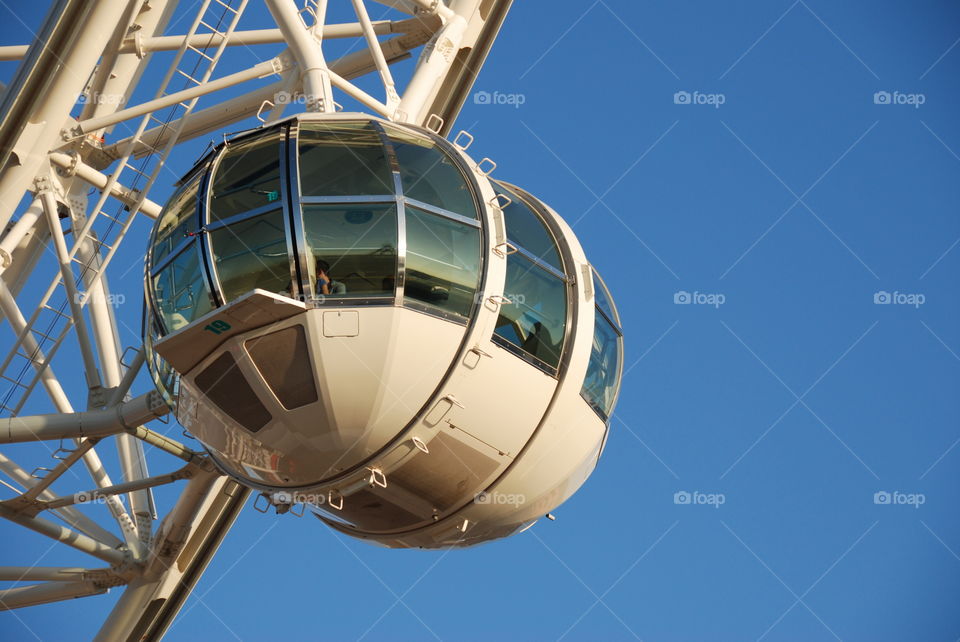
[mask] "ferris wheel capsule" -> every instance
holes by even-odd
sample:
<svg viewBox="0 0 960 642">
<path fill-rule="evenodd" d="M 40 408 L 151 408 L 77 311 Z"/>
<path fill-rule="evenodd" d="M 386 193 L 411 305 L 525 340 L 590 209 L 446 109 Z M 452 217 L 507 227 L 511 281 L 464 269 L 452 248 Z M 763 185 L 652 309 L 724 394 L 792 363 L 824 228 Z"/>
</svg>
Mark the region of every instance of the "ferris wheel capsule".
<svg viewBox="0 0 960 642">
<path fill-rule="evenodd" d="M 603 446 L 619 389 L 622 366 L 622 332 L 614 301 L 569 227 L 555 211 L 523 189 L 493 178 L 490 159 L 476 163 L 465 150 L 429 130 L 360 114 L 304 114 L 237 135 L 210 151 L 182 180 L 155 223 L 147 255 L 145 339 L 152 375 L 184 427 L 205 446 L 220 469 L 246 486 L 304 503 L 324 522 L 342 532 L 391 547 L 467 546 L 521 531 L 567 499 L 593 471 Z"/>
</svg>

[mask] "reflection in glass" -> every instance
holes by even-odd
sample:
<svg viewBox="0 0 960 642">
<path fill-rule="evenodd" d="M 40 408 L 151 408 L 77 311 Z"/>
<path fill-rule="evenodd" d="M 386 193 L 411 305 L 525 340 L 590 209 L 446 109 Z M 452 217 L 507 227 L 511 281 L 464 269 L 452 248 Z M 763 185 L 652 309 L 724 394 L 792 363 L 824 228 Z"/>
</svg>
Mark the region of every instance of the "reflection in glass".
<svg viewBox="0 0 960 642">
<path fill-rule="evenodd" d="M 587 372 L 581 393 L 590 405 L 606 420 L 614 404 L 619 386 L 621 352 L 620 337 L 611 324 L 601 315 L 597 313 L 591 354 Z"/>
<path fill-rule="evenodd" d="M 510 254 L 508 258 L 504 296 L 511 302 L 501 305 L 495 335 L 519 348 L 525 353 L 554 369 L 559 365 L 564 336 L 566 319 L 566 283 L 562 280 L 517 254 Z"/>
<path fill-rule="evenodd" d="M 154 265 L 158 264 L 182 243 L 190 234 L 195 233 L 199 226 L 196 216 L 196 198 L 200 177 L 198 176 L 180 188 L 169 201 L 161 213 L 156 226 L 156 234 L 153 249 L 153 259 Z"/>
<path fill-rule="evenodd" d="M 595 270 L 593 273 L 593 279 L 596 305 L 606 316 L 609 320 L 619 327 L 621 322 L 617 311 L 609 292 L 606 286 Z"/>
<path fill-rule="evenodd" d="M 175 372 L 170 364 L 157 353 L 153 347 L 162 335 L 152 314 L 145 310 L 145 326 L 144 341 L 145 353 L 149 355 L 147 363 L 149 371 L 157 388 L 163 396 L 168 405 L 173 406 L 179 390 L 179 374 Z"/>
<path fill-rule="evenodd" d="M 280 294 L 290 295 L 291 274 L 282 214 L 279 210 L 238 222 L 208 233 L 222 295 L 227 303 L 256 288 Z"/>
<path fill-rule="evenodd" d="M 165 267 L 154 277 L 153 286 L 158 310 L 168 333 L 178 330 L 212 309 L 210 295 L 203 279 L 194 242 L 191 242 Z"/>
<path fill-rule="evenodd" d="M 336 205 L 303 205 L 303 216 L 307 250 L 309 275 L 316 295 L 357 297 L 393 295 L 397 269 L 397 221 L 396 206 L 392 204 L 340 204 Z"/>
<path fill-rule="evenodd" d="M 552 235 L 536 213 L 527 206 L 518 194 L 511 190 L 495 183 L 497 193 L 504 194 L 511 199 L 511 203 L 503 211 L 508 241 L 516 247 L 522 248 L 539 260 L 554 267 L 559 271 L 564 271 L 556 243 Z"/>
<path fill-rule="evenodd" d="M 472 218 L 477 218 L 478 215 L 472 194 L 466 180 L 451 158 L 430 140 L 391 128 L 389 132 L 392 140 L 400 169 L 402 187 L 405 197 L 413 199 Z"/>
<path fill-rule="evenodd" d="M 349 196 L 394 194 L 393 176 L 388 163 L 385 149 L 379 134 L 368 124 L 302 123 L 299 135 L 299 150 L 300 190 L 302 196 Z"/>
<path fill-rule="evenodd" d="M 268 135 L 230 145 L 216 170 L 213 182 L 210 210 L 210 221 L 215 222 L 280 200 L 279 154 L 282 148 L 283 129 L 278 129 Z"/>
<path fill-rule="evenodd" d="M 406 211 L 407 243 L 405 297 L 465 317 L 470 315 L 479 281 L 480 247 L 480 234 L 477 228 L 407 206 Z"/>
</svg>

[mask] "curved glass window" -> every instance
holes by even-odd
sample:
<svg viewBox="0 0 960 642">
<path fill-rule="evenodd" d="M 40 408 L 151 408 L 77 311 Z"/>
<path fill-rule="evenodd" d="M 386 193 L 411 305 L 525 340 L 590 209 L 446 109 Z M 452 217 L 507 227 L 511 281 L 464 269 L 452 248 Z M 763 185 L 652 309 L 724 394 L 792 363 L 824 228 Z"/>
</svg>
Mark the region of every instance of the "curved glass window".
<svg viewBox="0 0 960 642">
<path fill-rule="evenodd" d="M 391 195 L 395 192 L 393 179 L 385 148 L 378 132 L 368 123 L 302 123 L 299 132 L 299 176 L 301 197 L 321 196 L 330 197 L 340 196 Z"/>
<path fill-rule="evenodd" d="M 517 250 L 507 256 L 507 271 L 504 293 L 506 301 L 501 307 L 494 335 L 494 342 L 519 354 L 548 372 L 555 374 L 560 362 L 564 341 L 567 311 L 567 284 L 555 239 L 535 211 L 526 204 L 517 193 L 511 191 L 507 194 L 513 202 L 503 210 L 508 242 Z"/>
<path fill-rule="evenodd" d="M 502 304 L 494 335 L 548 366 L 551 371 L 555 371 L 559 364 L 563 345 L 566 317 L 566 284 L 564 280 L 545 271 L 517 253 L 508 256 L 507 273 L 504 295 L 509 302 Z"/>
<path fill-rule="evenodd" d="M 596 272 L 597 271 L 593 271 L 594 281 L 595 301 L 597 306 L 610 322 L 619 329 L 621 325 L 619 316 L 610 294 L 605 284 Z"/>
<path fill-rule="evenodd" d="M 291 296 L 291 272 L 282 211 L 275 211 L 242 220 L 209 232 L 208 237 L 224 302 L 229 302 L 256 288 Z"/>
<path fill-rule="evenodd" d="M 473 305 L 480 275 L 480 232 L 478 228 L 412 207 L 406 206 L 407 249 L 404 293 L 406 302 L 413 301 L 464 317 L 468 317 Z"/>
<path fill-rule="evenodd" d="M 283 129 L 278 129 L 260 137 L 230 145 L 216 169 L 212 185 L 209 220 L 213 222 L 227 219 L 237 214 L 259 208 L 279 201 L 281 196 L 279 155 L 283 145 Z"/>
<path fill-rule="evenodd" d="M 210 294 L 202 274 L 195 242 L 191 242 L 153 276 L 153 290 L 157 310 L 161 317 L 167 333 L 178 330 L 211 310 L 213 308 Z"/>
<path fill-rule="evenodd" d="M 525 251 L 534 258 L 559 270 L 563 268 L 559 252 L 554 238 L 540 218 L 522 201 L 519 195 L 502 184 L 494 183 L 495 191 L 509 198 L 511 202 L 504 210 L 504 216 L 508 226 L 508 236 L 511 244 Z"/>
<path fill-rule="evenodd" d="M 612 412 L 619 391 L 622 368 L 622 339 L 617 312 L 606 286 L 594 270 L 593 277 L 596 307 L 595 328 L 590 359 L 581 394 L 594 410 L 606 421 Z"/>
<path fill-rule="evenodd" d="M 148 308 L 145 304 L 144 317 L 144 346 L 147 357 L 147 366 L 156 387 L 170 407 L 174 407 L 179 388 L 179 376 L 168 363 L 154 350 L 153 346 L 162 334 Z"/>
<path fill-rule="evenodd" d="M 396 206 L 392 204 L 340 204 L 336 205 L 304 205 L 303 212 L 309 276 L 316 296 L 359 297 L 393 295 L 397 269 L 397 221 Z"/>
<path fill-rule="evenodd" d="M 197 215 L 197 195 L 200 178 L 199 174 L 180 188 L 171 198 L 161 213 L 156 224 L 152 258 L 155 263 L 159 263 L 182 244 L 188 238 L 198 230 L 199 226 Z"/>
<path fill-rule="evenodd" d="M 467 181 L 452 159 L 430 139 L 390 127 L 389 132 L 400 170 L 401 181 L 404 197 L 475 219 L 479 216 L 472 193 Z"/>
<path fill-rule="evenodd" d="M 148 271 L 153 298 L 149 301 L 157 329 L 163 334 L 177 331 L 218 304 L 223 306 L 256 289 L 324 305 L 374 305 L 399 304 L 462 323 L 476 307 L 476 295 L 482 276 L 484 239 L 473 179 L 460 162 L 456 151 L 431 132 L 370 119 L 320 121 L 305 117 L 297 122 L 280 124 L 232 139 L 209 153 L 166 205 L 154 230 Z M 515 319 L 525 342 L 538 329 L 537 320 Z M 560 259 L 555 254 L 541 264 L 555 271 Z M 524 240 L 538 254 L 544 243 Z M 543 314 L 538 303 L 531 315 Z"/>
</svg>

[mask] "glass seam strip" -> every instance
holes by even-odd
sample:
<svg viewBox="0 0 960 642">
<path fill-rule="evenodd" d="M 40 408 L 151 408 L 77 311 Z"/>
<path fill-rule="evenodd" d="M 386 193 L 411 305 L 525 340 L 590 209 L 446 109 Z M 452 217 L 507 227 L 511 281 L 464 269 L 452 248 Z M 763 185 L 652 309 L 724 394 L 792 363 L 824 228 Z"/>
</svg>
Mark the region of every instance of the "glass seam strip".
<svg viewBox="0 0 960 642">
<path fill-rule="evenodd" d="M 408 205 L 421 209 L 430 213 L 444 217 L 479 229 L 481 225 L 477 219 L 470 218 L 452 211 L 448 210 L 408 197 L 403 197 Z"/>
</svg>

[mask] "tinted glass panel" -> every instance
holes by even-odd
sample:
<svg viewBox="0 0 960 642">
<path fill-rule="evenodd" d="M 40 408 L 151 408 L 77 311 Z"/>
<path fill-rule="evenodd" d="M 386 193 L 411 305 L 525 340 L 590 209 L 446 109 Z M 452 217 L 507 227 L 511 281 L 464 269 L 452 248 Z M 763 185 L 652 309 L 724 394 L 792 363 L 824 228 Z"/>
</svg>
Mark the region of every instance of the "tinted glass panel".
<svg viewBox="0 0 960 642">
<path fill-rule="evenodd" d="M 246 341 L 245 346 L 264 380 L 285 408 L 294 409 L 318 401 L 318 396 L 311 366 L 310 354 L 303 326 L 296 325 L 291 327 Z"/>
<path fill-rule="evenodd" d="M 463 175 L 450 158 L 431 141 L 417 136 L 390 130 L 400 170 L 402 186 L 404 196 L 472 218 L 477 218 L 477 211 L 471 191 Z"/>
<path fill-rule="evenodd" d="M 215 222 L 280 200 L 279 157 L 282 147 L 282 129 L 251 141 L 243 141 L 229 146 L 227 151 L 216 170 L 212 188 L 210 220 Z"/>
<path fill-rule="evenodd" d="M 244 376 L 231 353 L 225 352 L 195 378 L 196 385 L 210 400 L 235 421 L 252 432 L 256 432 L 271 420 L 271 415 L 258 398 Z"/>
<path fill-rule="evenodd" d="M 593 278 L 596 304 L 610 320 L 611 320 L 619 327 L 621 324 L 618 313 L 608 290 L 596 271 L 594 269 Z"/>
<path fill-rule="evenodd" d="M 256 288 L 289 296 L 291 280 L 286 238 L 281 211 L 275 211 L 236 223 L 208 233 L 223 297 L 227 303 Z"/>
<path fill-rule="evenodd" d="M 209 292 L 203 279 L 194 242 L 191 242 L 161 271 L 154 278 L 154 293 L 158 312 L 161 316 L 168 333 L 176 331 L 212 309 Z"/>
<path fill-rule="evenodd" d="M 304 225 L 309 261 L 309 273 L 317 295 L 332 296 L 362 296 L 393 295 L 397 268 L 397 218 L 395 205 L 358 204 L 354 205 L 303 205 Z"/>
<path fill-rule="evenodd" d="M 497 193 L 504 194 L 511 199 L 512 203 L 503 210 L 506 227 L 507 237 L 510 243 L 525 250 L 542 261 L 562 272 L 563 267 L 557 247 L 553 237 L 536 213 L 529 208 L 516 193 L 495 185 Z"/>
<path fill-rule="evenodd" d="M 621 353 L 621 339 L 610 323 L 598 314 L 596 319 L 592 350 L 587 372 L 581 394 L 606 420 L 612 410 L 619 386 L 619 380 Z"/>
<path fill-rule="evenodd" d="M 147 331 L 144 338 L 149 370 L 155 384 L 164 396 L 165 401 L 169 404 L 173 404 L 178 392 L 179 376 L 171 367 L 152 347 L 162 335 L 151 313 L 146 313 L 146 323 Z"/>
<path fill-rule="evenodd" d="M 391 194 L 395 192 L 393 178 L 382 141 L 377 132 L 368 125 L 303 123 L 299 135 L 299 152 L 300 190 L 302 196 L 347 196 Z"/>
<path fill-rule="evenodd" d="M 422 302 L 465 317 L 470 314 L 479 280 L 480 248 L 480 234 L 477 228 L 407 206 L 406 210 L 407 244 L 405 298 Z"/>
<path fill-rule="evenodd" d="M 507 273 L 504 296 L 512 302 L 501 306 L 495 334 L 551 367 L 556 368 L 559 364 L 565 329 L 566 309 L 566 283 L 516 253 L 508 256 Z"/>
<path fill-rule="evenodd" d="M 187 238 L 189 233 L 195 233 L 200 226 L 196 214 L 196 199 L 199 182 L 199 176 L 180 188 L 168 202 L 161 213 L 156 226 L 156 235 L 153 250 L 153 264 L 157 264 Z"/>
</svg>

